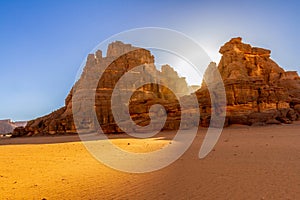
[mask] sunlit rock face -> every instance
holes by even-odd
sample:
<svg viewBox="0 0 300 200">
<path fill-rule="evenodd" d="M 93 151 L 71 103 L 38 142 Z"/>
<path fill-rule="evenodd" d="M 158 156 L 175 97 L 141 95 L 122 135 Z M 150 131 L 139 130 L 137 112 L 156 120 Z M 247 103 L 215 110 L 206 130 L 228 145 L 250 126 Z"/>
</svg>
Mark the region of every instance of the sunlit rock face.
<svg viewBox="0 0 300 200">
<path fill-rule="evenodd" d="M 117 41 L 108 46 L 107 52 L 104 58 L 100 49 L 93 54 L 88 55 L 85 67 L 80 78 L 73 87 L 65 101 L 65 106 L 50 114 L 28 122 L 28 124 L 22 134 L 31 135 L 77 133 L 76 127 L 93 131 L 97 131 L 97 124 L 99 124 L 105 133 L 117 133 L 125 131 L 139 131 L 131 129 L 130 122 L 125 119 L 122 122 L 124 126 L 123 130 L 118 127 L 113 116 L 112 109 L 119 110 L 120 116 L 124 111 L 124 105 L 118 104 L 112 105 L 111 101 L 114 89 L 114 98 L 118 99 L 127 94 L 132 94 L 129 104 L 130 118 L 137 124 L 144 127 L 150 123 L 150 115 L 161 115 L 166 114 L 166 121 L 164 129 L 178 129 L 180 122 L 180 111 L 178 103 L 178 98 L 189 93 L 189 89 L 184 77 L 180 77 L 177 73 L 171 66 L 167 65 L 162 66 L 162 70 L 158 71 L 154 65 L 154 58 L 150 51 Z M 75 126 L 72 112 L 81 113 L 82 117 L 78 127 Z M 155 104 L 160 104 L 164 106 L 167 112 L 167 114 L 159 109 L 149 111 L 150 107 Z M 125 74 L 129 78 L 123 81 L 117 90 L 115 90 L 118 82 Z M 135 89 L 135 86 L 145 81 L 150 83 Z M 97 119 L 93 119 L 90 114 L 96 111 Z M 92 111 L 87 105 L 94 105 L 94 111 Z M 72 96 L 76 92 L 76 99 Z M 155 122 L 151 124 L 155 127 Z"/>
<path fill-rule="evenodd" d="M 219 65 L 212 63 L 207 67 L 201 87 L 195 92 L 199 105 L 195 106 L 191 104 L 191 96 L 187 95 L 190 90 L 184 78 L 180 77 L 170 65 L 164 65 L 159 72 L 154 65 L 154 59 L 150 51 L 117 41 L 109 45 L 105 58 L 100 50 L 92 54 L 88 55 L 86 63 L 80 78 L 73 87 L 65 101 L 65 106 L 55 111 L 50 114 L 28 122 L 26 129 L 17 129 L 13 132 L 16 136 L 27 135 L 58 134 L 76 133 L 78 129 L 85 129 L 89 131 L 97 131 L 99 124 L 104 133 L 139 132 L 139 128 L 133 127 L 132 123 L 144 127 L 150 124 L 149 131 L 160 127 L 161 119 L 166 119 L 163 130 L 176 130 L 180 126 L 187 129 L 199 125 L 194 115 L 200 112 L 200 126 L 215 125 L 210 123 L 213 111 L 218 117 L 225 114 L 220 105 L 226 105 L 226 118 L 224 126 L 232 124 L 240 124 L 255 125 L 289 123 L 300 118 L 300 79 L 297 72 L 286 71 L 276 64 L 270 57 L 271 51 L 266 49 L 254 47 L 243 43 L 241 38 L 233 38 L 222 46 L 219 51 L 222 55 Z M 222 102 L 222 98 L 218 98 L 218 95 L 222 95 L 221 84 L 224 84 L 226 98 L 226 102 Z M 73 113 L 81 113 L 81 121 L 74 124 Z M 123 102 L 124 94 L 130 95 L 129 103 Z M 111 103 L 112 98 L 119 99 L 119 103 Z M 157 104 L 164 106 L 165 110 L 160 107 L 150 108 Z M 118 122 L 122 125 L 122 129 L 117 125 L 115 117 L 118 117 Z M 214 98 L 214 110 L 211 105 L 211 98 Z M 181 119 L 182 114 L 189 116 L 185 120 Z M 97 117 L 93 118 L 91 112 L 95 112 Z M 130 118 L 126 117 L 126 112 L 129 112 Z M 118 110 L 115 116 L 112 110 Z M 149 82 L 142 86 L 138 85 L 145 82 Z M 218 73 L 221 81 L 217 80 Z M 126 76 L 126 81 L 121 80 Z M 179 106 L 179 101 L 184 103 Z M 94 108 L 90 109 L 91 104 Z"/>
<path fill-rule="evenodd" d="M 294 100 L 300 97 L 300 80 L 297 72 L 293 72 L 285 71 L 274 62 L 270 57 L 271 51 L 266 49 L 254 47 L 248 44 L 242 43 L 242 38 L 233 38 L 222 46 L 219 52 L 223 55 L 218 66 L 214 63 L 211 63 L 207 70 L 205 75 L 207 84 L 213 84 L 215 75 L 217 69 L 222 77 L 226 92 L 227 108 L 227 116 L 229 124 L 252 124 L 275 123 L 275 119 L 280 122 L 289 122 L 298 118 L 299 113 L 292 111 L 290 107 L 299 104 Z M 201 89 L 197 91 L 199 101 L 202 107 L 201 111 L 205 114 L 210 112 L 210 100 L 205 81 Z M 287 115 L 287 113 L 292 113 L 293 116 Z M 215 90 L 219 89 L 215 86 Z"/>
</svg>

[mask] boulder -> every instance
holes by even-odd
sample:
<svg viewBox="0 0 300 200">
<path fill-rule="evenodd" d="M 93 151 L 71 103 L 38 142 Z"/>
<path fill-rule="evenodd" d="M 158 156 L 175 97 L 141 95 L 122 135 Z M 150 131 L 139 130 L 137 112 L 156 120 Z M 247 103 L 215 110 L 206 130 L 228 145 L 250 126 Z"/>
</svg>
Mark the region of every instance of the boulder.
<svg viewBox="0 0 300 200">
<path fill-rule="evenodd" d="M 287 113 L 286 117 L 290 120 L 292 121 L 296 121 L 299 117 L 299 115 L 294 109 L 290 109 Z"/>
<path fill-rule="evenodd" d="M 12 133 L 12 136 L 10 137 L 18 137 L 25 136 L 27 133 L 24 127 L 18 127 L 14 129 Z"/>
</svg>

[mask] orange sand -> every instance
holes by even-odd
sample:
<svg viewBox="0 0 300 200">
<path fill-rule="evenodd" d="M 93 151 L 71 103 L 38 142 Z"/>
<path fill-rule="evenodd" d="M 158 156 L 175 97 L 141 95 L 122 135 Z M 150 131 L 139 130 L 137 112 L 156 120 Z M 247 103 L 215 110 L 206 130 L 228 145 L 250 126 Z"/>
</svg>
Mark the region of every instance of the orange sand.
<svg viewBox="0 0 300 200">
<path fill-rule="evenodd" d="M 91 156 L 81 142 L 72 142 L 48 144 L 22 144 L 0 145 L 0 199 L 137 199 L 279 199 L 300 199 L 300 124 L 296 123 L 292 125 L 288 125 L 261 127 L 233 126 L 224 130 L 214 150 L 205 159 L 199 160 L 198 153 L 206 130 L 201 128 L 194 142 L 187 152 L 178 160 L 169 166 L 159 171 L 143 174 L 132 174 L 116 171 L 100 163 Z M 112 139 L 114 144 L 130 151 L 150 151 L 160 148 L 170 141 L 172 133 L 165 131 L 166 140 L 149 139 L 145 140 L 135 140 L 122 137 Z M 0 144 L 17 142 L 28 143 L 36 143 L 40 140 L 44 143 L 48 141 L 56 142 L 76 140 L 76 136 L 61 136 L 59 137 L 27 138 L 1 139 Z"/>
</svg>

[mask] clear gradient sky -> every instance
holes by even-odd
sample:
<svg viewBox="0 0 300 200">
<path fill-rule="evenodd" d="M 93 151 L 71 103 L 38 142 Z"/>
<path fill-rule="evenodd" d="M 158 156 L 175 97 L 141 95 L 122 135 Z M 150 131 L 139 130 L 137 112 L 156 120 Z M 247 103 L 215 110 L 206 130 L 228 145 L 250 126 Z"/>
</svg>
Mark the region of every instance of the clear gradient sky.
<svg viewBox="0 0 300 200">
<path fill-rule="evenodd" d="M 241 36 L 245 42 L 272 50 L 272 58 L 282 67 L 289 70 L 300 70 L 299 49 L 300 45 L 300 1 L 267 1 L 260 0 L 244 1 L 216 1 L 212 0 L 202 1 L 120 1 L 99 1 L 59 0 L 39 1 L 24 0 L 12 1 L 0 1 L 0 110 L 0 119 L 10 118 L 14 120 L 29 120 L 46 114 L 62 106 L 65 98 L 73 84 L 78 70 L 83 60 L 90 51 L 99 43 L 112 35 L 129 29 L 149 26 L 169 28 L 182 32 L 196 40 L 208 53 L 211 58 L 217 62 L 220 57 L 218 53 L 219 47 L 232 37 Z"/>
</svg>

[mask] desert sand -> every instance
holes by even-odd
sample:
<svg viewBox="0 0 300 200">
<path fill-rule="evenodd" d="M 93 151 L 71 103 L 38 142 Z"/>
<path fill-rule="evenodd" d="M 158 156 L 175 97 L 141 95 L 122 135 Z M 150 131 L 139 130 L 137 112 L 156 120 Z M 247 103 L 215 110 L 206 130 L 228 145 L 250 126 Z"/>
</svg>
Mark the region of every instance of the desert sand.
<svg viewBox="0 0 300 200">
<path fill-rule="evenodd" d="M 77 136 L 40 137 L 0 139 L 0 199 L 146 199 L 300 199 L 300 122 L 290 125 L 278 125 L 262 127 L 234 126 L 224 129 L 220 138 L 213 151 L 206 158 L 199 160 L 198 155 L 205 133 L 206 129 L 200 127 L 194 142 L 182 157 L 167 167 L 154 172 L 141 174 L 134 174 L 117 171 L 106 166 L 95 159 L 86 149 Z M 158 139 L 154 138 L 141 140 L 131 139 L 121 135 L 113 136 L 111 140 L 125 150 L 138 152 L 147 151 L 152 151 L 169 143 L 174 133 L 170 132 L 161 133 Z"/>
</svg>

